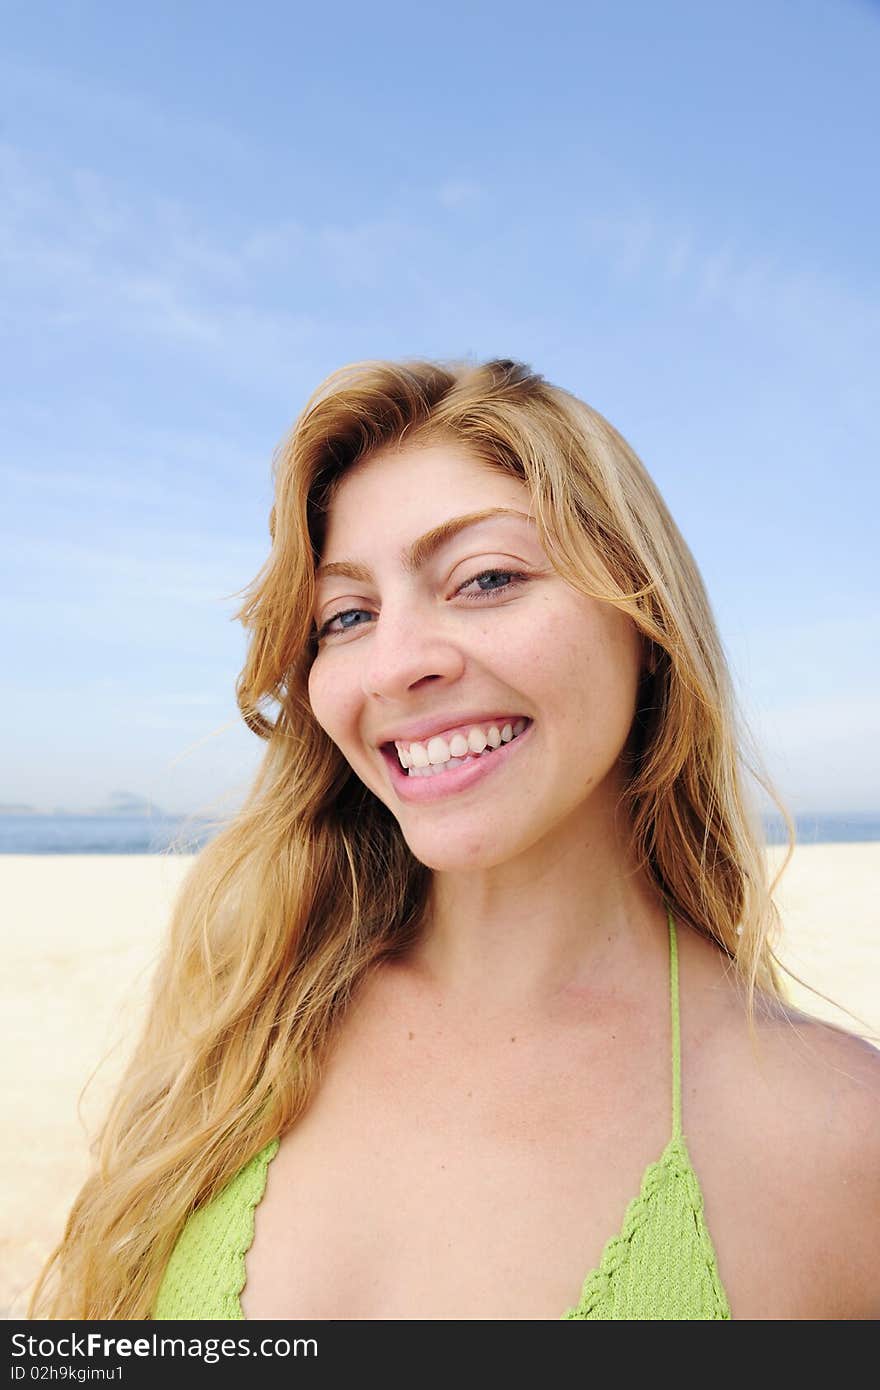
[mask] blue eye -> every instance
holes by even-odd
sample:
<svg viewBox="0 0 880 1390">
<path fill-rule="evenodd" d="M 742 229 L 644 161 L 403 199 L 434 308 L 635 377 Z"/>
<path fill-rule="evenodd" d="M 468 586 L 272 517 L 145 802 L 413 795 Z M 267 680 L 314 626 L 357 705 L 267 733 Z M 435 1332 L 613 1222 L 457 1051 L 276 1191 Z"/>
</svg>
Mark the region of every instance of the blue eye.
<svg viewBox="0 0 880 1390">
<path fill-rule="evenodd" d="M 481 572 L 463 584 L 457 592 L 461 593 L 463 589 L 478 581 L 488 577 L 499 577 L 510 580 L 513 582 L 504 586 L 504 591 L 515 586 L 519 583 L 525 581 L 526 576 L 518 573 L 494 569 L 490 569 Z M 495 589 L 489 590 L 478 590 L 470 594 L 462 595 L 469 600 L 488 597 L 501 590 Z"/>
<path fill-rule="evenodd" d="M 520 572 L 506 571 L 492 568 L 479 572 L 463 583 L 456 592 L 469 601 L 479 601 L 492 598 L 495 593 L 504 592 L 523 583 L 527 582 L 528 576 Z M 327 635 L 336 635 L 353 630 L 355 627 L 365 625 L 359 622 L 341 626 L 331 633 L 331 625 L 345 618 L 369 612 L 362 608 L 351 608 L 334 613 L 313 635 L 319 641 Z M 501 588 L 479 589 L 469 594 L 464 594 L 463 590 L 480 580 L 498 578 L 511 581 Z"/>
</svg>

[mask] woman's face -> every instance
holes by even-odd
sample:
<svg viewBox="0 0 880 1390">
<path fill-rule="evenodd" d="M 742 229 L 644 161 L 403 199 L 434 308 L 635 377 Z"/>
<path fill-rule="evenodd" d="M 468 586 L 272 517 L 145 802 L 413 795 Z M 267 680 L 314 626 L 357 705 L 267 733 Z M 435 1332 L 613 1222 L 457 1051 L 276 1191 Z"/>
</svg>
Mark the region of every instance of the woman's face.
<svg viewBox="0 0 880 1390">
<path fill-rule="evenodd" d="M 549 851 L 562 830 L 596 832 L 597 818 L 611 814 L 622 782 L 618 761 L 634 718 L 642 647 L 632 620 L 611 606 L 579 594 L 552 569 L 529 516 L 530 498 L 524 483 L 487 468 L 456 445 L 439 444 L 372 456 L 343 477 L 330 507 L 317 583 L 315 617 L 320 639 L 308 682 L 314 716 L 364 784 L 392 811 L 415 858 L 437 870 L 492 868 L 545 841 Z M 502 512 L 434 539 L 424 539 L 449 522 L 497 507 Z M 411 775 L 401 764 L 395 741 L 411 762 L 444 767 L 437 775 Z"/>
</svg>

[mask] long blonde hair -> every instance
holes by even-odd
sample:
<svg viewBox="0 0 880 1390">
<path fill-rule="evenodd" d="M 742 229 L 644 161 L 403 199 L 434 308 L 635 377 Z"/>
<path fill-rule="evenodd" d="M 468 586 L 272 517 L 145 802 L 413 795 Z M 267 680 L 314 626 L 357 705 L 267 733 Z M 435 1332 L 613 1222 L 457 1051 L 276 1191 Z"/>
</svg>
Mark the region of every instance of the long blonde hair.
<svg viewBox="0 0 880 1390">
<path fill-rule="evenodd" d="M 30 1316 L 85 1319 L 148 1319 L 165 1266 L 186 1218 L 301 1113 L 318 1081 L 327 1044 L 366 972 L 413 943 L 423 922 L 431 874 L 409 851 L 393 815 L 360 781 L 311 713 L 307 682 L 314 651 L 314 578 L 328 505 L 345 471 L 380 448 L 452 440 L 486 465 L 522 480 L 529 489 L 540 538 L 554 566 L 571 585 L 628 613 L 643 636 L 647 656 L 628 753 L 631 772 L 622 801 L 639 859 L 677 918 L 714 942 L 743 986 L 751 1027 L 755 998 L 785 1000 L 774 947 L 780 924 L 772 895 L 794 849 L 794 825 L 749 746 L 705 587 L 692 555 L 645 468 L 620 434 L 595 410 L 516 361 L 448 362 L 358 362 L 333 373 L 313 394 L 275 457 L 270 553 L 236 614 L 251 636 L 236 690 L 242 718 L 267 746 L 246 803 L 194 860 L 176 901 L 143 1032 L 93 1149 L 95 1164 L 31 1298 Z M 780 807 L 789 832 L 789 852 L 771 885 L 760 820 L 744 778 L 748 770 Z"/>
</svg>

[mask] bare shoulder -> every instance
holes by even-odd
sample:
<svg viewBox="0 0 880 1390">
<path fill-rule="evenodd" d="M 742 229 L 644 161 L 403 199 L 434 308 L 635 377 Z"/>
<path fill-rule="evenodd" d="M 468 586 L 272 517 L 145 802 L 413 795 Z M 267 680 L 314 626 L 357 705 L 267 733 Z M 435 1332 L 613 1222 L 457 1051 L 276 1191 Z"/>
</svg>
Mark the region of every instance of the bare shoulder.
<svg viewBox="0 0 880 1390">
<path fill-rule="evenodd" d="M 761 1318 L 860 1319 L 880 1316 L 880 1050 L 861 1038 L 764 995 L 756 995 L 753 1031 L 748 1026 L 744 990 L 724 957 L 706 940 L 682 933 L 681 990 L 683 1128 L 703 1187 L 710 1228 L 715 1234 L 722 1274 L 728 1285 L 734 1317 Z"/>
<path fill-rule="evenodd" d="M 734 1045 L 734 1052 L 744 1069 L 744 1076 L 775 1104 L 783 1101 L 782 1112 L 801 1132 L 814 1133 L 816 1142 L 839 1154 L 841 1162 L 846 1162 L 847 1154 L 859 1159 L 859 1168 L 865 1167 L 866 1146 L 873 1138 L 876 1156 L 880 1142 L 880 1050 L 858 1035 L 813 1017 L 783 1002 L 764 998 L 757 1000 L 753 1034 L 749 1033 L 743 1008 L 732 1013 L 721 1029 L 721 1039 Z"/>
<path fill-rule="evenodd" d="M 776 1006 L 775 1015 L 757 1025 L 757 1043 L 753 1051 L 755 1080 L 763 1083 L 768 1100 L 786 1098 L 780 1122 L 789 1124 L 800 1141 L 812 1144 L 813 1158 L 821 1161 L 827 1180 L 835 1179 L 842 1202 L 855 1202 L 854 1212 L 857 1216 L 859 1194 L 865 1199 L 861 1217 L 880 1217 L 880 1051 L 865 1039 L 785 1006 Z M 875 1226 L 873 1238 L 876 1245 L 878 1233 Z"/>
<path fill-rule="evenodd" d="M 744 987 L 736 981 L 731 965 L 708 943 L 696 942 L 692 933 L 684 960 L 683 993 L 687 988 L 694 1005 L 695 1024 L 713 1059 L 713 1066 L 731 1065 L 732 1076 L 776 1101 L 783 1099 L 785 1113 L 809 1119 L 817 1131 L 844 1142 L 848 1136 L 863 1144 L 873 1135 L 880 1143 L 880 1049 L 856 1034 L 820 1020 L 787 1003 L 755 991 L 754 1032 L 748 1030 Z"/>
<path fill-rule="evenodd" d="M 752 1257 L 764 1259 L 771 1244 L 780 1253 L 778 1278 L 788 1280 L 793 1318 L 862 1319 L 880 1316 L 880 1051 L 866 1040 L 767 997 L 757 1000 L 754 1034 L 748 1030 L 742 993 L 731 986 L 727 1000 L 717 1008 L 701 1070 L 706 1085 L 711 1075 L 719 1084 L 714 1119 L 717 1137 L 729 1157 L 735 1155 L 741 1171 L 728 1177 L 739 1213 L 750 1213 L 761 1236 L 753 1241 Z"/>
<path fill-rule="evenodd" d="M 776 1100 L 778 1148 L 792 1175 L 790 1211 L 801 1221 L 817 1262 L 826 1257 L 825 1315 L 837 1318 L 874 1318 L 880 1315 L 880 1052 L 867 1041 L 791 1010 L 783 1021 L 761 1031 L 767 1036 L 768 1075 L 767 1100 Z M 789 1158 L 799 1146 L 801 1151 L 797 1163 Z M 786 1105 L 778 1104 L 784 1091 Z"/>
</svg>

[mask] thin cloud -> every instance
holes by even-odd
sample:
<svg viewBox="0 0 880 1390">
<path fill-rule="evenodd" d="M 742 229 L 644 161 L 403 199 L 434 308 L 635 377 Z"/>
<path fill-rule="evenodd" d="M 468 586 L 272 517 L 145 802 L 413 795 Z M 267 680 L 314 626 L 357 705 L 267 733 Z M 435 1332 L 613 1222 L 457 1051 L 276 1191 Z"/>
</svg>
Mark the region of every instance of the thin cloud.
<svg viewBox="0 0 880 1390">
<path fill-rule="evenodd" d="M 485 202 L 485 190 L 474 181 L 465 179 L 450 179 L 439 186 L 436 192 L 436 199 L 444 207 L 453 208 Z"/>
<path fill-rule="evenodd" d="M 692 254 L 692 236 L 688 233 L 678 233 L 673 235 L 665 255 L 665 260 L 661 257 L 664 278 L 668 281 L 678 281 L 684 276 L 689 266 Z"/>
<path fill-rule="evenodd" d="M 187 208 L 170 200 L 146 200 L 135 208 L 121 189 L 89 170 L 66 171 L 58 179 L 31 165 L 20 152 L 7 145 L 0 152 L 0 272 L 11 287 L 2 311 L 9 333 L 23 335 L 52 330 L 99 329 L 112 338 L 149 336 L 235 365 L 264 371 L 276 364 L 287 382 L 293 367 L 326 328 L 318 313 L 260 306 L 260 296 L 268 291 L 259 277 L 286 261 L 311 297 L 316 276 L 345 289 L 377 287 L 406 260 L 422 231 L 395 217 L 307 227 L 293 223 L 260 229 L 232 245 L 224 244 L 196 226 Z M 297 287 L 286 284 L 284 297 L 296 299 Z"/>
<path fill-rule="evenodd" d="M 7 108 L 30 110 L 35 104 L 62 119 L 71 110 L 105 128 L 136 136 L 139 141 L 155 148 L 171 148 L 201 160 L 219 158 L 228 163 L 232 160 L 245 162 L 254 158 L 254 146 L 243 137 L 239 126 L 195 117 L 180 106 L 172 107 L 140 98 L 132 85 L 112 82 L 90 70 L 87 78 L 75 75 L 69 68 L 43 66 L 8 50 L 0 60 L 0 83 Z"/>
<path fill-rule="evenodd" d="M 192 708 L 214 708 L 223 703 L 222 692 L 216 691 L 211 693 L 171 693 L 165 692 L 152 696 L 149 703 L 155 707 Z"/>
<path fill-rule="evenodd" d="M 53 535 L 48 538 L 8 535 L 4 543 L 4 565 L 21 574 L 31 574 L 28 589 L 36 590 L 60 575 L 67 576 L 67 595 L 74 575 L 79 588 L 110 608 L 137 605 L 147 613 L 160 600 L 187 605 L 222 604 L 248 583 L 266 556 L 236 536 L 203 535 L 176 530 L 170 537 L 166 526 L 152 530 L 126 529 L 123 538 L 112 545 L 82 544 Z M 26 623 L 47 615 L 45 598 L 40 594 L 30 601 L 25 590 L 5 619 L 10 624 L 21 618 L 29 601 L 35 610 L 24 618 Z M 53 592 L 51 621 L 55 624 L 66 598 Z M 68 610 L 78 611 L 80 604 L 67 602 Z"/>
<path fill-rule="evenodd" d="M 797 342 L 837 342 L 852 352 L 876 343 L 880 322 L 880 303 L 860 286 L 857 290 L 816 266 L 793 264 L 785 268 L 759 248 L 736 246 L 728 235 L 715 246 L 707 237 L 701 246 L 695 228 L 672 225 L 650 212 L 641 211 L 625 217 L 585 217 L 580 224 L 586 243 L 602 256 L 616 277 L 631 283 L 655 279 L 689 293 L 695 309 L 724 310 L 745 323 L 781 330 Z"/>
</svg>

